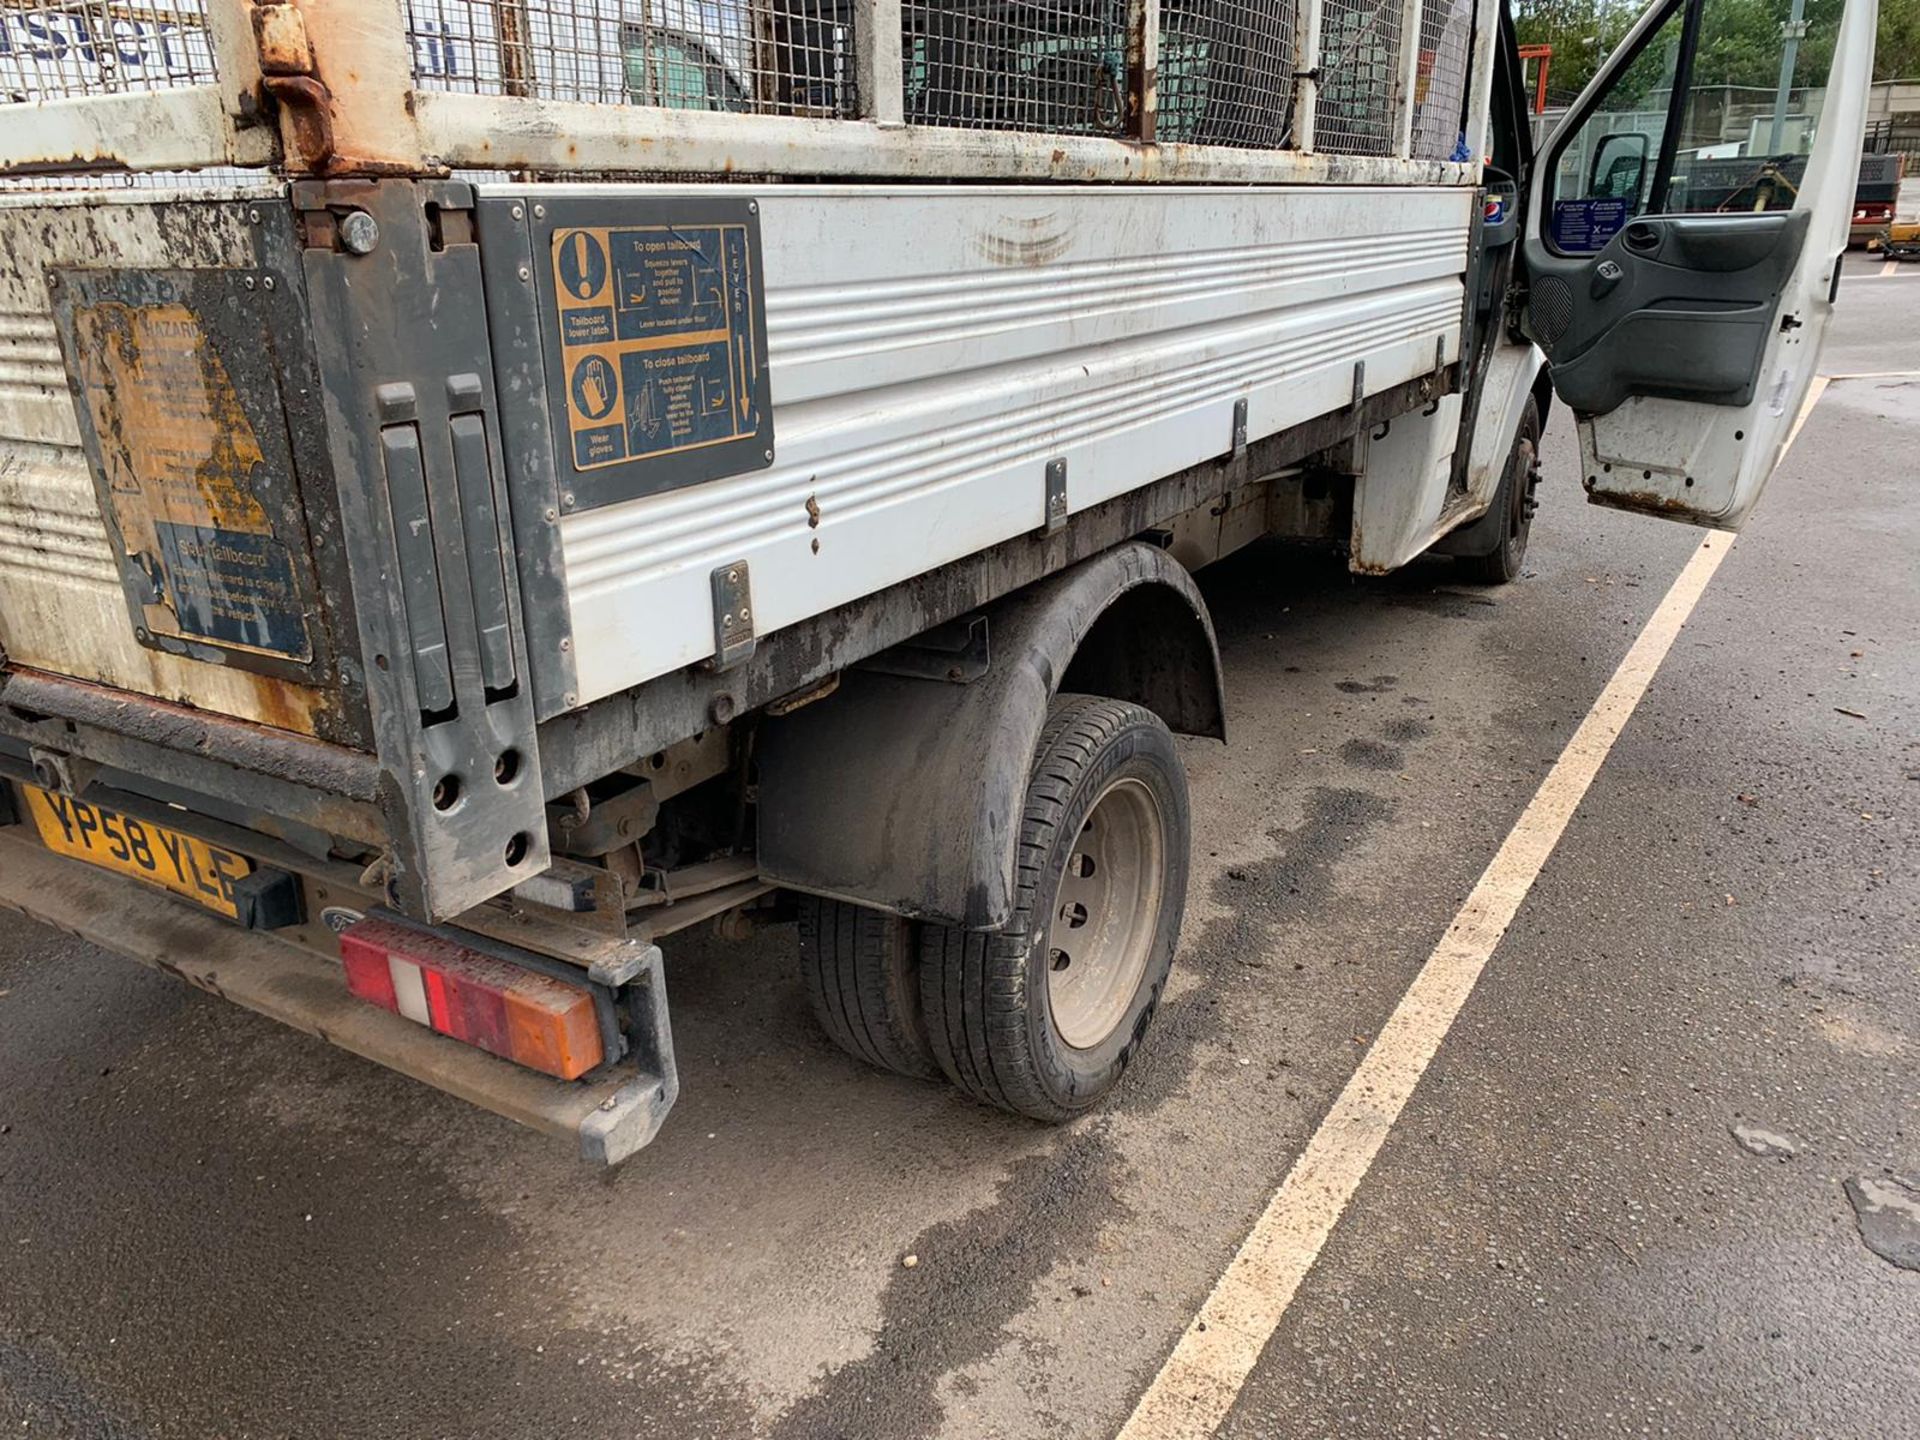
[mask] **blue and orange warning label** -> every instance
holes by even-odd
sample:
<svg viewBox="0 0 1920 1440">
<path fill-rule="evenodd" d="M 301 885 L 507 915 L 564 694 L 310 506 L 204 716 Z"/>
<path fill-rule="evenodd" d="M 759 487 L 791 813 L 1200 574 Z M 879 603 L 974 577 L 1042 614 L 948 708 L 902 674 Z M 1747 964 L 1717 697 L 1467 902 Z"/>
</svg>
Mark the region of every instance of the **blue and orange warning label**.
<svg viewBox="0 0 1920 1440">
<path fill-rule="evenodd" d="M 552 270 L 572 464 L 577 471 L 671 455 L 753 437 L 761 431 L 764 387 L 757 353 L 753 248 L 744 223 L 558 228 L 552 235 Z"/>
</svg>

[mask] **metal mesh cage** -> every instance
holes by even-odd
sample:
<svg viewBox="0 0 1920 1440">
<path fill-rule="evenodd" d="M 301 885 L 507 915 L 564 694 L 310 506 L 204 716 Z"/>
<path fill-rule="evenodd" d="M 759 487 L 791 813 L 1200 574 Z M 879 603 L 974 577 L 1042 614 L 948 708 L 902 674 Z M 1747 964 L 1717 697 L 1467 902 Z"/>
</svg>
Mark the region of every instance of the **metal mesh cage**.
<svg viewBox="0 0 1920 1440">
<path fill-rule="evenodd" d="M 0 178 L 0 196 L 19 194 L 48 194 L 121 192 L 154 192 L 172 195 L 203 192 L 227 195 L 257 187 L 264 191 L 277 188 L 277 179 L 269 170 L 231 167 L 211 167 L 197 171 L 99 172 L 56 173 Z"/>
<path fill-rule="evenodd" d="M 1412 153 L 1414 159 L 1448 160 L 1462 141 L 1467 73 L 1471 48 L 1472 8 L 1470 0 L 1422 0 L 1416 79 Z"/>
<path fill-rule="evenodd" d="M 420 88 L 478 94 L 768 115 L 853 117 L 862 113 L 855 87 L 854 0 L 405 0 L 413 73 Z M 1122 137 L 1134 133 L 1135 101 L 1129 92 L 1128 34 L 1132 0 L 901 0 L 900 105 L 906 123 L 996 131 Z M 1149 0 L 1159 8 L 1154 139 L 1167 143 L 1277 150 L 1293 145 L 1300 0 Z M 1402 75 L 1416 74 L 1416 156 L 1444 159 L 1455 151 L 1470 39 L 1472 0 L 1423 0 L 1416 57 L 1401 52 L 1404 0 L 1322 0 L 1314 146 L 1319 150 L 1356 155 L 1393 155 L 1406 114 L 1395 110 Z"/>
<path fill-rule="evenodd" d="M 205 0 L 66 0 L 62 3 L 35 4 L 9 0 L 0 7 L 0 104 L 184 87 L 210 83 L 215 79 L 214 61 L 206 27 Z"/>
<path fill-rule="evenodd" d="M 1396 89 L 1395 77 L 1400 55 L 1401 0 L 1323 0 L 1320 52 L 1322 81 L 1316 103 L 1314 145 L 1320 151 L 1358 155 L 1391 155 L 1395 148 L 1393 101 Z"/>
<path fill-rule="evenodd" d="M 1160 141 L 1268 149 L 1284 147 L 1291 140 L 1296 23 L 1296 0 L 1165 0 L 1160 23 L 1156 137 Z"/>
<path fill-rule="evenodd" d="M 906 0 L 902 7 L 902 68 L 904 112 L 908 123 L 1069 134 L 1122 135 L 1127 126 L 1126 0 L 1041 0 L 1037 3 L 1008 3 L 1004 0 Z"/>
<path fill-rule="evenodd" d="M 424 89 L 738 113 L 841 117 L 857 114 L 851 0 L 408 0 L 407 17 L 415 82 Z"/>
</svg>

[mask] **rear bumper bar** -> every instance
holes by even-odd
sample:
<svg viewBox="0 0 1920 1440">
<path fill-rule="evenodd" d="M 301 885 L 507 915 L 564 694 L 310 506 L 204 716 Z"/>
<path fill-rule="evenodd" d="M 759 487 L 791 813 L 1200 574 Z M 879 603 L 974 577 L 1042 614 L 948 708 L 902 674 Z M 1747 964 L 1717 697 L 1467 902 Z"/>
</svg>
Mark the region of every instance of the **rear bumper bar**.
<svg viewBox="0 0 1920 1440">
<path fill-rule="evenodd" d="M 0 831 L 0 906 L 180 978 L 193 985 L 509 1119 L 577 1143 L 583 1160 L 614 1166 L 651 1141 L 677 1095 L 678 1083 L 666 1021 L 664 982 L 658 962 L 631 983 L 651 992 L 628 1000 L 630 1013 L 654 1017 L 652 1042 L 600 1078 L 569 1083 L 548 1078 L 444 1037 L 350 996 L 340 966 L 271 934 L 243 930 L 128 880 L 52 854 L 19 832 Z"/>
</svg>

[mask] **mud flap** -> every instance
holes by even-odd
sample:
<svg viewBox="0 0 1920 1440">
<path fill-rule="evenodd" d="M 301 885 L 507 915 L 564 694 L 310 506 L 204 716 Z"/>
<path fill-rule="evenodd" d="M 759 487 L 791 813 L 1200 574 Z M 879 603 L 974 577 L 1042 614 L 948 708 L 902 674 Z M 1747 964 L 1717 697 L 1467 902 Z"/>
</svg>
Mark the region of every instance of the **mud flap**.
<svg viewBox="0 0 1920 1440">
<path fill-rule="evenodd" d="M 1224 737 L 1224 706 L 1216 641 L 1203 602 L 1188 573 L 1161 550 L 1130 542 L 1020 592 L 988 610 L 989 668 L 969 684 L 860 669 L 847 674 L 837 694 L 766 725 L 760 746 L 759 861 L 764 878 L 795 889 L 976 931 L 999 928 L 1012 912 L 1016 834 L 1033 754 L 1052 696 L 1061 688 L 1134 701 L 1156 711 L 1174 731 Z"/>
</svg>

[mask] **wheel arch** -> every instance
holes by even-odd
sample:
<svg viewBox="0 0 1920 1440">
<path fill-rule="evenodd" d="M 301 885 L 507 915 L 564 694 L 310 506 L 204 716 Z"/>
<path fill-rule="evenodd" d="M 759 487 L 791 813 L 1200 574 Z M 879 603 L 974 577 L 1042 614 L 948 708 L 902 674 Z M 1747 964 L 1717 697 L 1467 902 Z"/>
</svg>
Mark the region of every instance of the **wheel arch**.
<svg viewBox="0 0 1920 1440">
<path fill-rule="evenodd" d="M 1543 431 L 1546 426 L 1552 406 L 1554 394 L 1550 371 L 1543 362 L 1538 368 L 1532 381 L 1531 390 Z"/>
<path fill-rule="evenodd" d="M 1554 391 L 1543 353 L 1536 345 L 1506 343 L 1493 355 L 1469 440 L 1468 489 L 1475 503 L 1456 527 L 1434 541 L 1430 553 L 1460 556 L 1483 554 L 1498 543 L 1502 518 L 1493 513 L 1492 504 L 1513 446 L 1527 401 L 1533 400 L 1543 433 Z"/>
<path fill-rule="evenodd" d="M 1066 690 L 1129 700 L 1157 713 L 1173 731 L 1225 739 L 1224 691 L 1214 627 L 1192 577 L 1169 555 L 1144 543 L 1128 541 L 988 606 L 987 672 L 964 685 L 867 669 L 848 672 L 834 695 L 765 724 L 759 740 L 759 864 L 764 877 L 791 888 L 970 930 L 998 929 L 1013 909 L 1015 845 L 1030 761 L 1054 694 Z"/>
</svg>

